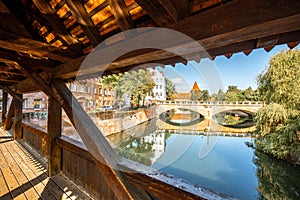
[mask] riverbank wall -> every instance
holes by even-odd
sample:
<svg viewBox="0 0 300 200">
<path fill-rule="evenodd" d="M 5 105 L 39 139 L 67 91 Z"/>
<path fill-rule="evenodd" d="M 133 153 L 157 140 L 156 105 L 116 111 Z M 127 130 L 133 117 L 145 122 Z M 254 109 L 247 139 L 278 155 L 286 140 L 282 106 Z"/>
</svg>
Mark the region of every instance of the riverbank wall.
<svg viewBox="0 0 300 200">
<path fill-rule="evenodd" d="M 104 136 L 108 136 L 112 134 L 124 131 L 143 123 L 150 120 L 155 118 L 156 116 L 155 107 L 149 107 L 151 108 L 140 109 L 132 111 L 124 111 L 114 112 L 112 118 L 110 119 L 102 120 L 100 116 L 98 115 L 90 115 L 92 119 Z"/>
</svg>

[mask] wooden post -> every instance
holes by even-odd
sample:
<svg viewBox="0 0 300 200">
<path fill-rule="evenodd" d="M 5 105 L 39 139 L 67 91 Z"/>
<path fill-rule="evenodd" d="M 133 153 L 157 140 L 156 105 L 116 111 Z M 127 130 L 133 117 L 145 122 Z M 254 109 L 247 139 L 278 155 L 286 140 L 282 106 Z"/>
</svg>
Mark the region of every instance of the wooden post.
<svg viewBox="0 0 300 200">
<path fill-rule="evenodd" d="M 19 140 L 22 139 L 22 129 L 21 125 L 22 117 L 22 100 L 21 101 L 18 99 L 22 99 L 22 95 L 23 94 L 16 94 L 19 98 L 14 100 L 14 125 L 13 123 L 14 129 L 14 138 L 15 140 Z"/>
<path fill-rule="evenodd" d="M 59 173 L 59 172 L 61 168 L 61 148 L 57 145 L 56 140 L 57 138 L 61 136 L 61 130 L 62 112 L 62 108 L 60 104 L 55 98 L 51 97 L 49 97 L 48 104 L 48 125 L 47 144 L 46 142 L 47 147 L 48 167 L 48 172 L 49 176 L 53 176 Z"/>
<path fill-rule="evenodd" d="M 7 107 L 8 93 L 3 91 L 2 89 L 3 94 L 2 92 L 2 127 L 4 124 L 5 120 L 7 111 Z"/>
<path fill-rule="evenodd" d="M 15 110 L 14 104 L 15 98 L 13 98 L 13 99 L 10 106 L 9 110 L 6 117 L 5 116 L 5 120 L 3 124 L 3 128 L 4 130 L 8 130 L 11 129 L 13 123 L 12 118 L 14 114 L 14 108 Z"/>
</svg>

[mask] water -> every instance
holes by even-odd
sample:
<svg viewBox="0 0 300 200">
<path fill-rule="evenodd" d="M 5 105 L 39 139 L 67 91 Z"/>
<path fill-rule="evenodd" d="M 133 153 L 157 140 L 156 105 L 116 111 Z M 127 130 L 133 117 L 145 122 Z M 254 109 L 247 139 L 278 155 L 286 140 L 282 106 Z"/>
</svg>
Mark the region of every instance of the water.
<svg viewBox="0 0 300 200">
<path fill-rule="evenodd" d="M 118 145 L 118 151 L 121 155 L 133 160 L 160 170 L 204 187 L 241 199 L 300 199 L 300 167 L 296 167 L 258 152 L 253 149 L 248 147 L 244 142 L 253 142 L 253 138 L 211 136 L 179 134 L 151 132 L 138 137 L 132 137 Z"/>
</svg>

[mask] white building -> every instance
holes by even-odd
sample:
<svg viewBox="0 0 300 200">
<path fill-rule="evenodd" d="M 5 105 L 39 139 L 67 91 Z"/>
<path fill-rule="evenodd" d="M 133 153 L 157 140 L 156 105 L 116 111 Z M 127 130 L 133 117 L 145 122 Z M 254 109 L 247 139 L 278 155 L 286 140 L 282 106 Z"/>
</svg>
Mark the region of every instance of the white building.
<svg viewBox="0 0 300 200">
<path fill-rule="evenodd" d="M 151 78 L 152 78 L 155 84 L 155 86 L 152 91 L 152 95 L 148 95 L 146 98 L 146 101 L 149 103 L 154 102 L 157 100 L 166 100 L 166 79 L 163 73 L 163 72 L 160 71 L 156 69 L 154 69 L 148 68 L 149 72 L 152 74 Z"/>
</svg>

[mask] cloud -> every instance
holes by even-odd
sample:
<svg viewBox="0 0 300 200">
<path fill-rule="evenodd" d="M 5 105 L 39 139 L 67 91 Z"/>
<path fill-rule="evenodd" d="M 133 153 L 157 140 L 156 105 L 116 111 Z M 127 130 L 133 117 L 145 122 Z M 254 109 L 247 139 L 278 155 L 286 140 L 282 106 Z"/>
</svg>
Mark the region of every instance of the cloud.
<svg viewBox="0 0 300 200">
<path fill-rule="evenodd" d="M 179 77 L 171 79 L 171 81 L 175 84 L 182 84 L 184 82 L 182 78 L 177 78 Z"/>
</svg>

